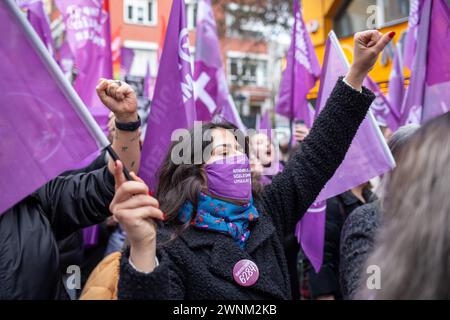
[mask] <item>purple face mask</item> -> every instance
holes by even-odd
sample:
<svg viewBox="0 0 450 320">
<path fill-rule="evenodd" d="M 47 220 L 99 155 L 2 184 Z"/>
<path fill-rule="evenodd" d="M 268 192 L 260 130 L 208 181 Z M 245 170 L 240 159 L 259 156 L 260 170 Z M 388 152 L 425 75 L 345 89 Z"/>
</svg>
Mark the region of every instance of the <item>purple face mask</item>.
<svg viewBox="0 0 450 320">
<path fill-rule="evenodd" d="M 243 156 L 238 156 L 222 159 L 206 165 L 204 167 L 207 177 L 208 191 L 213 195 L 224 198 L 239 200 L 250 201 L 252 192 L 251 171 L 248 156 L 242 155 Z"/>
</svg>

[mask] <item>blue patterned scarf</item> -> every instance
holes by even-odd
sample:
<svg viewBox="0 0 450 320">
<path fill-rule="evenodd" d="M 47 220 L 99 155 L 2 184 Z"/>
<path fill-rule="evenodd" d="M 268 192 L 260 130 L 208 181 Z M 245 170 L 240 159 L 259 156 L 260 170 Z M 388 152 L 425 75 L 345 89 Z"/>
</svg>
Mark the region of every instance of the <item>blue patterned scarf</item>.
<svg viewBox="0 0 450 320">
<path fill-rule="evenodd" d="M 191 223 L 195 228 L 213 230 L 231 236 L 243 250 L 250 235 L 249 223 L 255 221 L 259 218 L 259 214 L 253 203 L 253 199 L 248 203 L 244 205 L 238 205 L 213 198 L 201 192 L 199 196 L 197 214 Z M 186 223 L 191 219 L 193 212 L 193 204 L 187 201 L 184 206 L 180 209 L 178 218 L 181 222 Z"/>
</svg>

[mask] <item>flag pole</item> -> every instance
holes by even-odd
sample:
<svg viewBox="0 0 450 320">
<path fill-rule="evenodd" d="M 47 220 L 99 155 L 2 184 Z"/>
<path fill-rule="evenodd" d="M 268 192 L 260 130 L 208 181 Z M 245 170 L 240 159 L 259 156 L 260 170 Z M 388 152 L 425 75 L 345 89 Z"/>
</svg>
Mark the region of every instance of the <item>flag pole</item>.
<svg viewBox="0 0 450 320">
<path fill-rule="evenodd" d="M 83 102 L 72 86 L 62 72 L 62 71 L 44 45 L 33 28 L 14 1 L 15 0 L 6 0 L 6 4 L 12 14 L 17 20 L 23 28 L 30 42 L 35 49 L 48 70 L 57 81 L 62 90 L 80 118 L 97 142 L 99 147 L 106 150 L 114 161 L 119 160 L 119 158 L 112 148 L 109 141 Z M 133 180 L 125 167 L 124 168 L 124 174 L 128 180 Z"/>
</svg>

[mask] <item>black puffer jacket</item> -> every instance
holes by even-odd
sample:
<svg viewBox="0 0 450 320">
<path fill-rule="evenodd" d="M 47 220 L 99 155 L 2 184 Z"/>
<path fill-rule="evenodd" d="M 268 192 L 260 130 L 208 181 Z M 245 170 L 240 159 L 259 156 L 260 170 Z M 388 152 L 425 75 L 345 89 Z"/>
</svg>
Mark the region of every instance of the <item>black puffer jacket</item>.
<svg viewBox="0 0 450 320">
<path fill-rule="evenodd" d="M 66 237 L 78 229 L 103 221 L 109 214 L 109 204 L 114 194 L 114 178 L 105 167 L 87 174 L 81 174 L 64 177 L 58 177 L 48 183 L 0 216 L 0 299 L 54 299 L 59 297 L 63 288 L 60 280 L 58 247 L 56 241 Z"/>
<path fill-rule="evenodd" d="M 245 250 L 240 249 L 231 237 L 222 234 L 191 228 L 171 242 L 159 246 L 157 253 L 160 264 L 151 274 L 145 274 L 135 271 L 128 262 L 128 253 L 122 255 L 118 296 L 122 299 L 291 299 L 290 282 L 285 253 L 282 241 L 288 233 L 293 233 L 296 223 L 315 199 L 325 184 L 332 176 L 342 161 L 350 145 L 374 98 L 373 94 L 365 88 L 362 94 L 350 88 L 340 80 L 327 103 L 326 107 L 317 119 L 308 138 L 304 142 L 300 150 L 287 165 L 283 172 L 274 177 L 272 182 L 254 202 L 261 216 L 254 224 Z M 242 287 L 233 280 L 232 271 L 236 263 L 243 259 L 248 259 L 256 262 L 260 273 L 259 280 L 251 287 Z M 171 227 L 159 229 L 158 244 L 164 243 L 171 231 Z"/>
</svg>

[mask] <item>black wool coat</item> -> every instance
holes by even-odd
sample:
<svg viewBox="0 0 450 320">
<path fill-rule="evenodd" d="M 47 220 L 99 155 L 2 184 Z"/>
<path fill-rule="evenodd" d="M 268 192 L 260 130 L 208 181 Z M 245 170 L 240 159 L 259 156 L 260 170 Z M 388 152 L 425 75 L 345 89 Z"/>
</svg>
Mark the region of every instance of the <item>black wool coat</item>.
<svg viewBox="0 0 450 320">
<path fill-rule="evenodd" d="M 359 286 L 359 282 L 362 274 L 365 274 L 363 269 L 367 259 L 372 252 L 374 245 L 376 236 L 381 223 L 381 201 L 379 200 L 360 207 L 353 211 L 348 218 L 345 223 L 342 230 L 340 248 L 340 277 L 341 289 L 344 299 L 352 299 L 356 292 Z"/>
<path fill-rule="evenodd" d="M 118 292 L 118 299 L 291 299 L 290 282 L 283 242 L 286 236 L 294 232 L 296 224 L 316 198 L 321 190 L 342 162 L 349 147 L 375 96 L 364 87 L 362 94 L 349 87 L 340 79 L 327 102 L 326 106 L 317 119 L 309 135 L 302 145 L 300 150 L 287 164 L 282 173 L 278 174 L 259 196 L 255 197 L 255 204 L 261 216 L 251 227 L 251 234 L 243 251 L 233 239 L 224 234 L 191 228 L 170 242 L 166 241 L 173 230 L 170 226 L 158 230 L 158 241 L 157 254 L 160 264 L 152 273 L 146 274 L 138 272 L 129 264 L 127 251 L 121 258 Z M 242 287 L 234 281 L 232 271 L 236 263 L 243 259 L 249 259 L 256 263 L 260 273 L 258 281 L 252 287 Z"/>
</svg>

